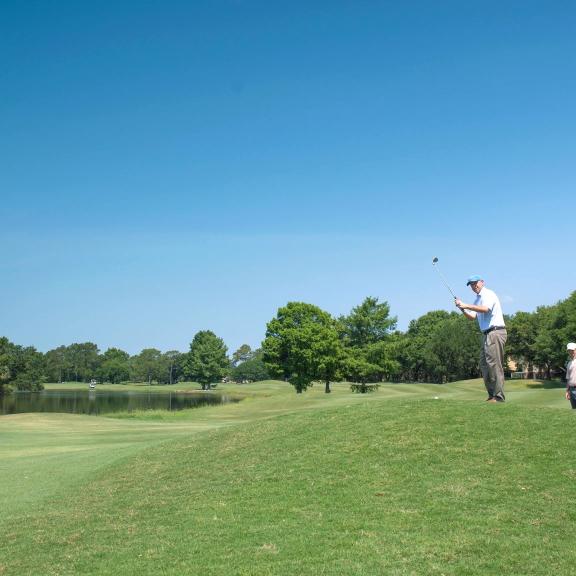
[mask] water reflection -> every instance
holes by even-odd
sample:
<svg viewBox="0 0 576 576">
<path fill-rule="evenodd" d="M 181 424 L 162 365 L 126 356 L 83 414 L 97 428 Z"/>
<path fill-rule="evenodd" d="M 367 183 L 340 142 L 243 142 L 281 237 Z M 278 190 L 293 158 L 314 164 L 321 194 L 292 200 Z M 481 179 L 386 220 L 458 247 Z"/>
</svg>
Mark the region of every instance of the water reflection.
<svg viewBox="0 0 576 576">
<path fill-rule="evenodd" d="M 173 411 L 210 405 L 216 405 L 239 401 L 237 399 L 223 395 L 211 393 L 162 393 L 121 391 L 115 392 L 92 390 L 66 391 L 16 392 L 0 398 L 0 414 L 10 414 L 34 412 L 47 412 L 85 414 L 90 414 L 94 415 L 137 410 L 164 410 Z"/>
</svg>

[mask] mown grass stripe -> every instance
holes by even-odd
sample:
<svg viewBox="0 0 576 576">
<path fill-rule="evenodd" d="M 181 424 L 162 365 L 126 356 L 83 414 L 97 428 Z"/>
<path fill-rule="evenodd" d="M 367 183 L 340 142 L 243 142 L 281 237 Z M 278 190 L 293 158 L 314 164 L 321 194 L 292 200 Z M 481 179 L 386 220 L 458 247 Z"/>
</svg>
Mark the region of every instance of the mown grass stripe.
<svg viewBox="0 0 576 576">
<path fill-rule="evenodd" d="M 266 420 L 174 439 L 106 467 L 93 479 L 88 490 L 76 489 L 14 517 L 2 527 L 10 545 L 9 560 L 4 563 L 5 574 L 220 574 L 281 575 L 472 574 L 571 574 L 575 556 L 565 545 L 574 530 L 574 514 L 569 511 L 574 497 L 574 440 L 564 432 L 573 424 L 572 412 L 454 401 L 399 399 L 296 412 Z"/>
</svg>

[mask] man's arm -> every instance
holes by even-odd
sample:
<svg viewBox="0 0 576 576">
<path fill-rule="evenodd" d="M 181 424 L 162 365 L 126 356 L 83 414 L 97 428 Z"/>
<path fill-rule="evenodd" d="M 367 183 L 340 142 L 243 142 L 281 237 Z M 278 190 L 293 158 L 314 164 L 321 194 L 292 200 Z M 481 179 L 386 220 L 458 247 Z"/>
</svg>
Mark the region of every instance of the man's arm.
<svg viewBox="0 0 576 576">
<path fill-rule="evenodd" d="M 483 290 L 481 299 L 480 297 L 476 300 L 480 304 L 472 304 L 463 302 L 459 299 L 455 299 L 456 306 L 462 310 L 468 318 L 470 314 L 474 319 L 477 313 L 487 313 L 492 311 L 496 302 L 495 296 L 491 291 Z"/>
<path fill-rule="evenodd" d="M 486 306 L 482 306 L 471 304 L 465 303 L 459 300 L 456 300 L 456 306 L 463 311 L 469 311 L 477 313 L 486 313 L 490 311 L 490 308 Z"/>
</svg>

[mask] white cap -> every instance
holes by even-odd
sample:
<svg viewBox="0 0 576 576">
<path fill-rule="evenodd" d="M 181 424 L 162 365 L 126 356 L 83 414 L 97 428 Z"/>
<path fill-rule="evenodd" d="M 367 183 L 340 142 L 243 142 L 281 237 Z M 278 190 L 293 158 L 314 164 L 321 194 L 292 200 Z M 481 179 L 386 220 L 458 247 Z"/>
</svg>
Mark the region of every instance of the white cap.
<svg viewBox="0 0 576 576">
<path fill-rule="evenodd" d="M 572 342 L 571 342 L 567 344 L 567 350 L 576 350 L 576 343 Z"/>
</svg>

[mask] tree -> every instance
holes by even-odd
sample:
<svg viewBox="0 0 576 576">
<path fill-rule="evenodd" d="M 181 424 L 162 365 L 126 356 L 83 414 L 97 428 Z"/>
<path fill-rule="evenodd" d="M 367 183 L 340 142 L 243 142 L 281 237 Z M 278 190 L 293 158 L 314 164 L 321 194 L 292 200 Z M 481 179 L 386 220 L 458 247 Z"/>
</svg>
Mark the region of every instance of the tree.
<svg viewBox="0 0 576 576">
<path fill-rule="evenodd" d="M 162 370 L 161 359 L 162 355 L 160 351 L 154 348 L 143 349 L 138 355 L 131 358 L 131 367 L 132 365 L 131 376 L 132 380 L 137 381 L 147 381 L 150 386 L 153 380 L 157 380 L 161 375 Z"/>
<path fill-rule="evenodd" d="M 279 309 L 276 317 L 268 323 L 265 339 L 263 343 L 264 360 L 273 374 L 281 375 L 293 385 L 298 394 L 307 389 L 314 380 L 322 380 L 325 384 L 325 391 L 330 393 L 330 383 L 336 376 L 343 360 L 343 350 L 336 321 L 328 313 L 313 305 L 299 302 L 291 302 Z"/>
<path fill-rule="evenodd" d="M 552 339 L 554 347 L 554 351 L 550 354 L 551 366 L 554 370 L 558 368 L 563 367 L 567 360 L 566 351 L 566 343 L 576 340 L 576 292 L 573 292 L 568 298 L 560 302 L 554 307 L 555 311 L 551 328 L 554 334 Z"/>
<path fill-rule="evenodd" d="M 45 357 L 46 363 L 46 375 L 49 381 L 56 382 L 60 382 L 68 380 L 83 381 L 87 382 L 96 376 L 99 368 L 101 359 L 97 345 L 89 342 L 84 343 L 75 343 L 69 346 L 61 346 L 46 353 Z"/>
<path fill-rule="evenodd" d="M 82 381 L 87 382 L 94 378 L 98 370 L 100 361 L 99 350 L 96 344 L 89 342 L 84 343 L 75 343 L 67 347 L 66 352 L 66 363 L 70 366 L 71 374 L 75 381 Z"/>
<path fill-rule="evenodd" d="M 528 371 L 532 371 L 535 358 L 535 349 L 534 347 L 538 331 L 537 317 L 534 313 L 518 312 L 507 319 L 506 323 L 508 335 L 508 339 L 506 345 L 506 350 L 509 356 L 510 356 L 519 363 L 527 365 Z"/>
<path fill-rule="evenodd" d="M 429 347 L 429 343 L 444 322 L 450 318 L 450 314 L 457 314 L 439 310 L 429 312 L 417 319 L 410 322 L 406 335 L 406 339 L 402 347 L 400 358 L 404 371 L 404 379 L 411 381 L 432 381 L 439 368 L 439 360 Z"/>
<path fill-rule="evenodd" d="M 0 395 L 11 390 L 12 386 L 20 390 L 42 390 L 45 379 L 45 368 L 44 355 L 32 347 L 24 347 L 11 343 L 7 338 L 3 337 L 0 340 Z"/>
<path fill-rule="evenodd" d="M 246 361 L 252 358 L 254 354 L 251 348 L 248 344 L 242 344 L 240 348 L 233 353 L 232 358 L 232 366 L 235 367 L 241 363 Z"/>
<path fill-rule="evenodd" d="M 377 381 L 389 380 L 398 375 L 401 371 L 401 366 L 398 360 L 399 352 L 399 342 L 400 336 L 397 334 L 386 337 L 386 340 L 376 342 L 365 347 L 365 356 L 368 362 L 377 367 Z"/>
<path fill-rule="evenodd" d="M 534 357 L 534 362 L 539 366 L 545 368 L 546 374 L 546 378 L 550 379 L 553 367 L 556 366 L 562 366 L 566 358 L 565 348 L 567 340 L 563 338 L 563 329 L 565 324 L 561 309 L 559 305 L 553 306 L 544 306 L 538 307 L 535 313 L 535 321 L 537 325 L 537 334 L 533 345 Z"/>
<path fill-rule="evenodd" d="M 68 375 L 71 373 L 71 365 L 68 358 L 66 346 L 60 346 L 57 348 L 49 351 L 45 354 L 46 370 L 47 381 L 60 383 L 66 380 Z"/>
<path fill-rule="evenodd" d="M 16 359 L 18 367 L 13 382 L 17 389 L 23 391 L 37 391 L 45 389 L 43 383 L 46 381 L 44 355 L 32 347 L 26 347 L 16 346 Z"/>
<path fill-rule="evenodd" d="M 227 357 L 227 348 L 222 339 L 216 336 L 212 331 L 206 330 L 197 333 L 190 345 L 190 350 L 187 358 L 184 364 L 185 368 L 185 372 L 192 380 L 201 384 L 203 390 L 210 390 L 211 383 L 220 381 L 225 375 L 229 366 L 229 361 Z"/>
<path fill-rule="evenodd" d="M 378 303 L 378 298 L 372 297 L 367 297 L 359 306 L 355 307 L 349 315 L 340 317 L 339 321 L 342 326 L 342 332 L 347 345 L 353 347 L 361 347 L 378 342 L 386 338 L 396 326 L 397 318 L 389 316 L 390 312 L 390 305 L 386 302 Z"/>
<path fill-rule="evenodd" d="M 346 350 L 346 355 L 343 362 L 343 367 L 342 369 L 348 381 L 364 384 L 371 382 L 375 382 L 380 379 L 379 374 L 380 369 L 377 365 L 369 362 L 361 352 L 361 349 L 354 349 L 350 348 Z"/>
<path fill-rule="evenodd" d="M 270 379 L 268 370 L 263 358 L 263 351 L 259 349 L 251 353 L 251 357 L 240 363 L 231 369 L 231 376 L 235 382 L 243 382 L 247 381 L 254 382 Z"/>
<path fill-rule="evenodd" d="M 440 383 L 469 378 L 478 376 L 479 370 L 479 360 L 480 334 L 475 324 L 471 322 L 462 315 L 457 313 L 451 313 L 450 317 L 441 323 L 425 347 L 426 354 L 434 360 L 435 368 L 432 372 L 432 379 Z"/>
<path fill-rule="evenodd" d="M 166 379 L 165 381 L 170 385 L 177 381 L 183 372 L 183 362 L 185 355 L 178 351 L 172 350 L 163 354 L 164 372 Z"/>
<path fill-rule="evenodd" d="M 117 348 L 108 348 L 101 357 L 101 363 L 96 375 L 100 381 L 116 384 L 130 380 L 130 357 L 128 353 Z"/>
<path fill-rule="evenodd" d="M 6 337 L 0 337 L 0 396 L 11 390 L 9 383 L 13 375 L 12 364 L 12 358 L 14 346 Z"/>
<path fill-rule="evenodd" d="M 367 297 L 360 305 L 354 308 L 348 316 L 340 316 L 339 321 L 341 338 L 346 348 L 346 358 L 344 364 L 344 375 L 349 381 L 364 383 L 369 381 L 378 382 L 400 371 L 398 362 L 393 356 L 395 350 L 391 343 L 391 331 L 396 327 L 397 317 L 390 317 L 390 305 L 386 302 L 379 303 L 376 297 Z"/>
</svg>

